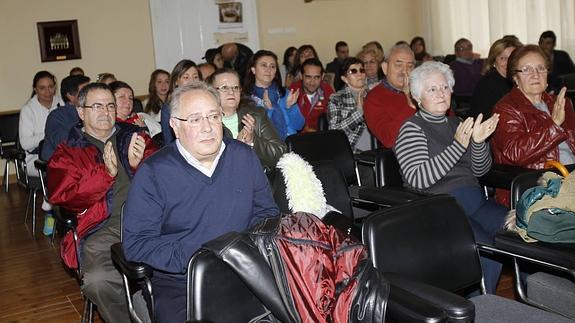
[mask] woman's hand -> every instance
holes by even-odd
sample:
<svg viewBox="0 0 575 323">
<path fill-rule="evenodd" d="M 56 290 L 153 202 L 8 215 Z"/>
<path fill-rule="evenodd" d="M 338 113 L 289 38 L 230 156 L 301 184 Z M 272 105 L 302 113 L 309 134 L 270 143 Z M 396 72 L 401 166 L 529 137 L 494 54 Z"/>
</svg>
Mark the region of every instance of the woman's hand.
<svg viewBox="0 0 575 323">
<path fill-rule="evenodd" d="M 286 103 L 286 108 L 290 109 L 289 108 L 296 103 L 299 96 L 299 89 L 295 90 L 294 92 L 293 88 L 288 95 Z"/>
<path fill-rule="evenodd" d="M 138 117 L 134 119 L 135 126 L 136 125 L 140 127 L 146 127 L 146 125 L 144 121 Z"/>
<path fill-rule="evenodd" d="M 107 173 L 112 177 L 116 177 L 118 170 L 117 161 L 115 153 L 113 147 L 112 142 L 108 141 L 105 146 L 104 148 L 103 157 L 104 164 L 106 168 Z"/>
<path fill-rule="evenodd" d="M 237 138 L 238 140 L 250 145 L 253 144 L 254 133 L 255 125 L 255 118 L 249 114 L 246 114 L 242 119 L 242 123 L 244 126 L 240 132 L 238 134 Z"/>
<path fill-rule="evenodd" d="M 366 88 L 363 88 L 358 92 L 356 102 L 357 106 L 357 110 L 363 113 L 363 108 L 365 97 L 366 92 Z"/>
<path fill-rule="evenodd" d="M 565 101 L 566 87 L 563 87 L 559 93 L 555 102 L 551 116 L 553 121 L 557 126 L 561 126 L 561 125 L 565 120 Z"/>
<path fill-rule="evenodd" d="M 466 148 L 468 147 L 470 139 L 472 135 L 473 129 L 473 119 L 469 116 L 465 121 L 460 123 L 457 128 L 456 132 L 454 136 L 454 139 Z"/>
<path fill-rule="evenodd" d="M 273 105 L 269 97 L 268 89 L 266 89 L 265 91 L 264 89 L 263 97 L 264 107 L 267 109 L 273 109 Z"/>
<path fill-rule="evenodd" d="M 485 141 L 495 130 L 499 120 L 499 114 L 495 113 L 486 121 L 482 122 L 483 115 L 480 113 L 477 117 L 474 124 L 472 132 L 472 136 L 473 140 L 477 143 L 481 143 Z"/>
</svg>

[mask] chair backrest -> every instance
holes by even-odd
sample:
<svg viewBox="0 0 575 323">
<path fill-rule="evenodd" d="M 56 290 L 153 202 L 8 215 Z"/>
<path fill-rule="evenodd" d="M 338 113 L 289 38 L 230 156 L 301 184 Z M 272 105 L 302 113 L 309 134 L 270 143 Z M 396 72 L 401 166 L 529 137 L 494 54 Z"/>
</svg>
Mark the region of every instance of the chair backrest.
<svg viewBox="0 0 575 323">
<path fill-rule="evenodd" d="M 453 197 L 445 195 L 433 195 L 413 202 L 376 211 L 367 218 L 362 229 L 363 242 L 368 246 L 373 265 L 382 272 L 393 272 L 398 273 L 407 278 L 423 282 L 450 291 L 457 291 L 479 283 L 482 277 L 481 267 L 477 252 L 473 234 L 466 216 Z"/>
<path fill-rule="evenodd" d="M 322 113 L 318 118 L 318 131 L 325 131 L 329 130 L 329 122 L 327 118 L 327 114 L 326 113 Z"/>
<path fill-rule="evenodd" d="M 327 203 L 335 208 L 348 218 L 353 219 L 353 209 L 351 204 L 351 200 L 346 182 L 340 170 L 334 162 L 328 160 L 326 161 L 320 161 L 310 162 L 317 177 L 322 184 Z M 272 177 L 271 182 L 272 189 L 275 201 L 281 213 L 292 213 L 289 209 L 286 193 L 284 178 L 280 170 L 276 169 Z"/>
<path fill-rule="evenodd" d="M 285 140 L 288 146 L 288 150 L 296 153 L 309 162 L 325 160 L 331 160 L 335 162 L 344 175 L 348 185 L 354 185 L 358 184 L 355 160 L 354 155 L 347 137 L 343 131 L 339 130 L 330 130 L 326 131 L 305 133 L 290 136 Z"/>
<path fill-rule="evenodd" d="M 522 194 L 528 189 L 532 187 L 537 186 L 537 181 L 541 176 L 545 172 L 550 170 L 533 170 L 535 171 L 524 173 L 519 175 L 514 178 L 511 184 L 511 190 L 510 205 L 511 209 L 515 209 L 516 205 Z"/>
<path fill-rule="evenodd" d="M 401 169 L 395 154 L 392 149 L 386 148 L 380 148 L 375 151 L 377 156 L 376 163 L 376 173 L 379 177 L 379 181 L 381 186 L 386 186 L 403 187 L 403 179 L 401 175 Z"/>
<path fill-rule="evenodd" d="M 15 145 L 17 141 L 18 137 L 19 117 L 19 112 L 13 112 L 15 113 L 0 114 L 0 142 L 3 145 Z"/>
<path fill-rule="evenodd" d="M 211 252 L 203 249 L 194 254 L 189 263 L 188 272 L 188 321 L 215 322 L 221 323 L 250 322 L 257 317 L 263 317 L 269 312 L 265 307 L 230 267 Z"/>
</svg>

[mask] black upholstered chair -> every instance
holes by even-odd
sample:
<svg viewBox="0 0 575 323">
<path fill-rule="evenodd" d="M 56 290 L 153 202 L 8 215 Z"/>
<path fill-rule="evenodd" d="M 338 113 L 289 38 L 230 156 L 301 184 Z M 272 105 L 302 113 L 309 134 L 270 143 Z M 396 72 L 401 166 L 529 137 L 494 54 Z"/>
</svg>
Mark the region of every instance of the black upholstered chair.
<svg viewBox="0 0 575 323">
<path fill-rule="evenodd" d="M 25 152 L 17 146 L 18 138 L 19 116 L 19 112 L 13 112 L 11 113 L 6 113 L 0 114 L 0 159 L 5 159 L 4 176 L 3 178 L 4 182 L 4 188 L 7 193 L 9 189 L 9 181 L 8 174 L 9 176 L 10 163 L 14 164 L 16 171 L 17 178 L 19 181 L 20 174 L 16 162 L 18 159 L 25 158 Z"/>
<path fill-rule="evenodd" d="M 113 263 L 120 273 L 122 277 L 130 317 L 132 321 L 139 323 L 148 321 L 155 322 L 153 289 L 151 283 L 151 278 L 153 275 L 153 269 L 146 264 L 128 261 L 125 257 L 121 243 L 116 243 L 111 246 L 111 255 Z M 142 313 L 138 313 L 135 308 L 133 296 L 136 291 L 142 288 L 146 290 L 142 294 L 146 302 L 148 318 L 143 317 Z"/>
<path fill-rule="evenodd" d="M 371 258 L 375 267 L 384 273 L 393 286 L 397 286 L 428 301 L 437 306 L 444 309 L 450 321 L 465 322 L 568 322 L 564 317 L 507 299 L 492 295 L 480 295 L 469 300 L 452 293 L 481 284 L 483 281 L 478 252 L 483 247 L 476 244 L 466 216 L 453 197 L 442 195 L 435 195 L 409 203 L 377 211 L 368 217 L 364 223 L 363 232 L 364 243 L 368 246 Z"/>
<path fill-rule="evenodd" d="M 296 153 L 309 162 L 333 160 L 343 174 L 348 185 L 348 189 L 354 205 L 368 205 L 380 207 L 384 207 L 406 203 L 421 198 L 421 194 L 409 191 L 399 187 L 386 186 L 382 187 L 370 187 L 362 186 L 354 155 L 346 135 L 340 130 L 330 130 L 326 131 L 300 134 L 290 136 L 285 140 L 288 146 L 288 150 Z"/>
<path fill-rule="evenodd" d="M 495 247 L 508 253 L 513 259 L 515 288 L 519 297 L 526 303 L 548 310 L 554 311 L 575 320 L 575 244 L 555 244 L 542 242 L 526 243 L 516 232 L 503 230 L 495 236 Z M 547 170 L 536 170 L 517 176 L 513 181 L 511 187 L 511 208 L 515 209 L 516 203 L 526 190 L 537 185 L 537 179 Z M 521 278 L 521 268 L 526 268 L 525 263 L 529 263 L 538 265 L 537 269 L 542 271 L 527 276 L 524 282 Z"/>
<path fill-rule="evenodd" d="M 24 152 L 18 154 L 16 161 L 16 165 L 17 171 L 20 174 L 18 178 L 18 184 L 24 188 L 28 193 L 26 210 L 25 211 L 25 216 L 24 223 L 27 223 L 29 214 L 31 213 L 32 221 L 32 235 L 35 239 L 36 229 L 36 205 L 38 193 L 42 191 L 42 184 L 39 176 L 29 176 L 28 174 L 26 162 L 26 156 Z"/>
<path fill-rule="evenodd" d="M 188 303 L 187 320 L 193 322 L 216 322 L 220 323 L 250 322 L 255 318 L 267 316 L 271 313 L 229 266 L 211 252 L 206 250 L 199 250 L 190 260 L 188 268 Z"/>
</svg>

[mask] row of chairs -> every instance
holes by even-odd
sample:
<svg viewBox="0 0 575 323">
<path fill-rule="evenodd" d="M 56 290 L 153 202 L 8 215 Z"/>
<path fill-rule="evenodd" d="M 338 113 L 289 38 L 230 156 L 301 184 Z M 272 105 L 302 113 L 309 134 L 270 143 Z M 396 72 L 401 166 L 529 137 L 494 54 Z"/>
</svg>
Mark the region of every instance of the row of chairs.
<svg viewBox="0 0 575 323">
<path fill-rule="evenodd" d="M 338 207 L 343 213 L 351 215 L 348 219 L 353 219 L 351 208 L 345 206 L 362 200 L 357 194 L 355 199 L 350 197 L 350 192 L 360 193 L 361 191 L 364 198 L 368 192 L 376 197 L 375 201 L 368 201 L 368 203 L 374 203 L 380 207 L 397 206 L 393 209 L 402 205 L 415 205 L 417 200 L 429 198 L 423 195 L 412 192 L 405 192 L 396 185 L 395 188 L 392 192 L 397 191 L 399 195 L 406 194 L 411 197 L 398 200 L 390 200 L 388 195 L 383 196 L 391 190 L 381 190 L 381 188 L 386 188 L 394 187 L 387 179 L 396 175 L 391 175 L 393 171 L 383 172 L 382 174 L 382 169 L 385 170 L 393 169 L 390 165 L 398 164 L 394 158 L 393 152 L 382 150 L 378 152 L 370 152 L 371 156 L 368 155 L 366 159 L 364 155 L 364 160 L 368 160 L 371 164 L 375 172 L 380 179 L 384 179 L 378 183 L 380 187 L 367 189 L 358 185 L 351 189 L 346 189 L 347 195 L 336 194 L 337 197 L 329 197 L 330 193 L 328 188 L 326 194 L 330 203 L 337 204 L 332 201 L 344 201 L 341 206 Z M 314 142 L 310 144 L 316 149 L 312 149 L 313 153 L 317 153 L 319 147 L 326 151 L 333 154 L 334 157 L 318 154 L 314 157 L 306 156 L 306 152 L 301 143 L 298 144 L 298 140 L 302 139 L 305 136 L 299 136 L 288 139 L 288 145 L 292 151 L 294 151 L 303 156 L 309 158 L 312 162 L 321 164 L 320 161 L 331 160 L 330 164 L 324 172 L 328 176 L 319 176 L 320 179 L 333 181 L 338 176 L 333 176 L 334 172 L 339 172 L 342 176 L 345 187 L 348 187 L 347 183 L 351 182 L 354 184 L 360 184 L 360 181 L 357 175 L 357 160 L 354 156 L 348 143 L 343 153 L 339 150 L 339 146 L 333 138 L 342 136 L 347 144 L 347 139 L 344 134 L 338 131 L 332 131 L 327 133 L 314 134 L 319 138 L 328 141 L 323 141 L 323 144 L 317 144 L 316 140 L 309 140 Z M 112 247 L 112 252 L 115 262 L 124 276 L 124 283 L 126 287 L 130 287 L 129 282 L 135 280 L 142 280 L 149 279 L 151 272 L 152 272 L 150 268 L 142 264 L 135 264 L 127 262 L 123 257 L 121 246 L 119 244 Z M 200 318 L 204 316 L 205 310 L 200 310 L 210 302 L 200 302 L 203 306 L 199 306 L 197 311 L 190 311 L 190 319 L 198 320 Z M 202 267 L 215 261 L 210 255 L 203 252 L 202 256 L 198 256 L 196 260 L 200 261 L 198 266 Z M 348 177 L 343 175 L 345 171 L 342 171 L 341 165 L 344 165 L 347 164 L 349 168 L 353 167 L 353 170 L 356 180 L 355 182 Z M 138 317 L 133 309 L 133 305 L 130 300 L 129 305 L 132 318 L 135 322 L 138 322 Z M 354 235 L 361 236 L 359 228 L 351 222 L 350 229 L 354 227 Z M 324 187 L 331 188 L 341 187 L 341 185 L 326 185 L 324 182 Z M 208 292 L 201 288 L 197 290 L 198 295 Z M 346 156 L 345 160 L 337 162 L 336 155 L 340 158 L 342 156 Z M 90 316 L 91 314 L 91 305 L 87 299 L 86 309 L 90 309 Z M 151 317 L 153 317 L 153 305 L 149 307 Z M 194 264 L 198 265 L 191 261 L 190 265 L 193 273 Z M 319 169 L 323 169 L 326 167 L 315 166 L 316 172 Z M 152 288 L 148 280 L 147 287 Z M 367 241 L 365 235 L 365 228 L 364 231 L 364 241 Z M 509 255 L 514 255 L 516 254 L 510 251 Z M 213 272 L 211 271 L 201 271 L 204 273 Z M 575 268 L 575 265 L 571 264 L 571 268 Z M 395 171 L 399 172 L 397 165 Z M 73 224 L 68 228 L 73 229 Z M 384 196 L 384 202 L 380 199 Z M 388 185 L 381 185 L 382 182 Z M 351 163 L 349 162 L 351 153 Z M 127 293 L 128 298 L 131 293 Z M 311 143 L 306 141 L 307 145 Z M 377 154 L 383 151 L 383 154 Z M 389 210 L 384 210 L 381 212 L 385 212 Z M 486 246 L 484 247 L 488 248 L 491 246 Z M 81 273 L 79 273 L 79 277 L 81 277 Z M 215 265 L 218 265 L 216 261 Z M 400 315 L 406 315 L 405 313 Z M 518 255 L 519 258 L 522 257 Z M 412 313 L 411 315 L 416 315 Z"/>
</svg>

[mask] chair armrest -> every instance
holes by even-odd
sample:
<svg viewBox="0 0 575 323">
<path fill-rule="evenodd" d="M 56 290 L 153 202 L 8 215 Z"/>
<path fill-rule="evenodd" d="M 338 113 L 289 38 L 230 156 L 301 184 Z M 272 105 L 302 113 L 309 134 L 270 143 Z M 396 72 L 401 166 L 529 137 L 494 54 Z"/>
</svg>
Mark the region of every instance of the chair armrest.
<svg viewBox="0 0 575 323">
<path fill-rule="evenodd" d="M 434 305 L 420 297 L 413 294 L 395 285 L 391 285 L 387 308 L 386 318 L 388 318 L 394 322 L 425 322 L 429 323 L 436 322 L 445 322 L 447 318 L 447 315 L 444 310 Z"/>
<path fill-rule="evenodd" d="M 491 168 L 489 172 L 479 178 L 480 184 L 485 186 L 509 190 L 511 188 L 511 184 L 516 176 L 528 172 L 532 172 L 534 169 L 529 169 L 517 166 L 506 165 L 502 164 L 494 164 Z"/>
<path fill-rule="evenodd" d="M 377 148 L 379 149 L 368 150 L 354 156 L 355 157 L 357 164 L 369 166 L 375 168 L 376 178 L 376 186 L 379 187 L 387 186 L 402 187 L 403 183 L 403 180 L 401 176 L 400 167 L 393 150 L 386 148 Z"/>
<path fill-rule="evenodd" d="M 390 283 L 392 287 L 392 293 L 395 289 L 401 297 L 402 290 L 417 297 L 415 303 L 417 304 L 419 299 L 423 300 L 433 307 L 441 309 L 450 321 L 463 321 L 472 322 L 475 316 L 475 306 L 473 302 L 463 297 L 445 290 L 420 282 L 409 279 L 399 274 L 386 272 L 384 276 Z M 430 310 L 423 304 L 418 304 Z"/>
<path fill-rule="evenodd" d="M 34 161 L 34 163 L 35 167 L 39 170 L 45 172 L 47 171 L 47 161 L 41 160 L 42 159 L 38 159 Z"/>
<path fill-rule="evenodd" d="M 429 195 L 422 193 L 413 191 L 405 188 L 393 187 L 383 187 L 375 188 L 367 187 L 363 187 L 358 190 L 357 197 L 361 200 L 372 202 L 379 205 L 388 206 L 393 206 L 408 203 Z"/>
<path fill-rule="evenodd" d="M 494 244 L 495 248 L 478 244 L 482 249 L 499 253 L 518 258 L 535 263 L 552 267 L 562 270 L 567 270 L 575 275 L 575 244 L 555 244 L 542 242 L 528 243 L 523 240 L 517 233 L 512 231 L 502 230 L 496 234 Z"/>
<path fill-rule="evenodd" d="M 126 275 L 129 279 L 138 280 L 152 277 L 153 273 L 153 268 L 143 263 L 131 262 L 126 259 L 124 255 L 123 249 L 121 243 L 116 243 L 111 246 L 111 255 L 113 263 L 115 264 L 120 272 Z"/>
</svg>

